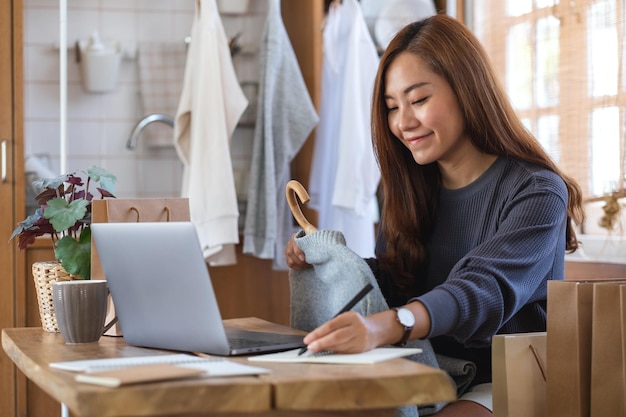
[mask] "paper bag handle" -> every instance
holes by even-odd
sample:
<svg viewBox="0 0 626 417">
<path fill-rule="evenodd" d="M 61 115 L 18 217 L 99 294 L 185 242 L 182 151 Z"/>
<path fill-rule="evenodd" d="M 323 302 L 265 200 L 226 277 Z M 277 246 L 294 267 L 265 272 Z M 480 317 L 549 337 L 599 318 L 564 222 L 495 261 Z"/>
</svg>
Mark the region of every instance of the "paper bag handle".
<svg viewBox="0 0 626 417">
<path fill-rule="evenodd" d="M 530 344 L 529 347 L 531 350 L 542 375 L 544 382 L 546 381 L 546 373 L 545 366 L 539 354 L 539 353 L 534 345 Z"/>
<path fill-rule="evenodd" d="M 137 214 L 137 218 L 136 222 L 140 222 L 140 213 L 138 209 L 136 207 L 132 206 L 128 209 L 131 211 L 133 211 Z M 165 206 L 163 210 L 164 211 L 167 213 L 167 218 L 166 216 L 167 222 L 170 222 L 171 218 L 171 211 L 169 207 Z"/>
</svg>

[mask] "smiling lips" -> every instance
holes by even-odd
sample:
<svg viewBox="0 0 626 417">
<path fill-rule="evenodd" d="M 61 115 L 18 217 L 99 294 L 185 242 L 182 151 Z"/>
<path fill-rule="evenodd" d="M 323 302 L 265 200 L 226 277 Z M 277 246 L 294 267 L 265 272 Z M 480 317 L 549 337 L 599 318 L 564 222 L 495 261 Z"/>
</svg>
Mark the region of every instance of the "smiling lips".
<svg viewBox="0 0 626 417">
<path fill-rule="evenodd" d="M 408 138 L 405 139 L 409 145 L 418 143 L 426 138 L 432 134 L 432 132 L 421 136 L 417 136 Z"/>
</svg>

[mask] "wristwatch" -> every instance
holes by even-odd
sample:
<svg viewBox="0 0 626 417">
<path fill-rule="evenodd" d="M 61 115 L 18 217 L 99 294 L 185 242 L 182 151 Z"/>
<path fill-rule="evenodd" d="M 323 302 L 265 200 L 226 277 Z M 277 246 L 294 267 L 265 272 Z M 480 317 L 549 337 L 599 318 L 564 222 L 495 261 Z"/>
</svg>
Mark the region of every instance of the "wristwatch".
<svg viewBox="0 0 626 417">
<path fill-rule="evenodd" d="M 396 307 L 392 309 L 396 311 L 396 319 L 404 328 L 404 332 L 402 337 L 399 342 L 395 343 L 394 346 L 401 347 L 405 345 L 408 340 L 412 330 L 415 324 L 415 318 L 413 314 L 409 309 L 402 307 Z"/>
</svg>

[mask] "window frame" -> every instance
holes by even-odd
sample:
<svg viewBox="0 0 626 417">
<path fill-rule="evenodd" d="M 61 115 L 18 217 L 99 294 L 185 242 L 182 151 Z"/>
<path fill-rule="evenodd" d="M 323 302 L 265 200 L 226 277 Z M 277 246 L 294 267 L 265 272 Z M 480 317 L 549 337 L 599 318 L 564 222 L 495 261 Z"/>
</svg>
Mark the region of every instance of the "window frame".
<svg viewBox="0 0 626 417">
<path fill-rule="evenodd" d="M 619 156 L 620 166 L 615 191 L 623 193 L 624 183 L 624 157 L 626 145 L 624 137 L 626 105 L 626 91 L 620 76 L 616 94 L 593 97 L 589 91 L 583 95 L 578 88 L 567 88 L 566 71 L 576 71 L 577 83 L 583 86 L 589 86 L 587 43 L 587 9 L 595 0 L 584 0 L 575 2 L 559 1 L 553 5 L 538 9 L 533 5 L 533 10 L 521 16 L 506 16 L 506 2 L 501 0 L 461 0 L 462 19 L 479 37 L 492 61 L 495 71 L 506 89 L 506 49 L 507 31 L 512 26 L 526 21 L 531 24 L 532 41 L 533 77 L 536 73 L 535 58 L 537 48 L 534 40 L 538 20 L 550 16 L 556 17 L 559 21 L 559 99 L 556 105 L 540 108 L 536 103 L 536 81 L 533 81 L 531 105 L 529 109 L 515 109 L 521 119 L 531 121 L 531 130 L 535 134 L 538 120 L 543 116 L 556 115 L 559 121 L 558 134 L 558 144 L 560 151 L 559 166 L 578 181 L 586 198 L 593 199 L 600 196 L 591 194 L 592 169 L 591 138 L 591 122 L 594 109 L 609 107 L 617 107 L 619 111 Z M 483 24 L 482 27 L 475 27 L 474 8 L 482 5 L 488 5 L 482 9 L 483 22 L 498 21 L 498 25 Z M 615 3 L 616 16 L 624 16 L 624 0 L 607 0 Z M 626 18 L 616 23 L 619 39 L 624 39 Z M 582 53 L 566 53 L 578 50 Z M 620 65 L 620 71 L 625 71 Z M 618 44 L 623 50 L 624 46 Z"/>
</svg>

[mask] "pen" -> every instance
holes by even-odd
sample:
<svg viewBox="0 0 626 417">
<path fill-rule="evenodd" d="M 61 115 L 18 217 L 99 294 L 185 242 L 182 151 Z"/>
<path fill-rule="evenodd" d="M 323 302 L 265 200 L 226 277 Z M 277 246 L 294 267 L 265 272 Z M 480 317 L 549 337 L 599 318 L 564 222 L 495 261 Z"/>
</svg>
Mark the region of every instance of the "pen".
<svg viewBox="0 0 626 417">
<path fill-rule="evenodd" d="M 360 301 L 364 298 L 365 295 L 371 291 L 373 287 L 371 283 L 367 283 L 365 287 L 358 292 L 334 317 L 336 317 L 341 314 L 350 310 Z M 303 346 L 298 353 L 298 357 L 307 351 L 307 346 Z"/>
</svg>

